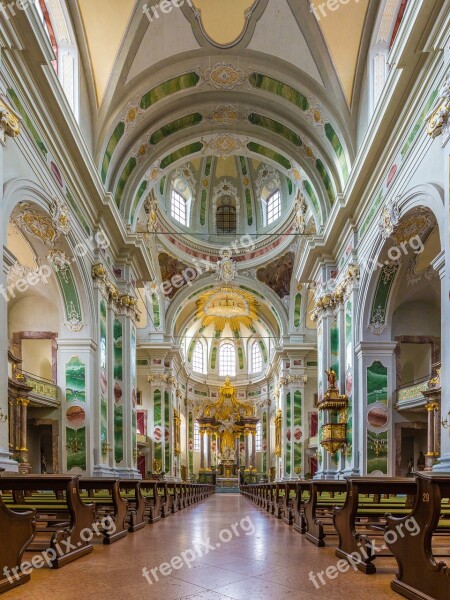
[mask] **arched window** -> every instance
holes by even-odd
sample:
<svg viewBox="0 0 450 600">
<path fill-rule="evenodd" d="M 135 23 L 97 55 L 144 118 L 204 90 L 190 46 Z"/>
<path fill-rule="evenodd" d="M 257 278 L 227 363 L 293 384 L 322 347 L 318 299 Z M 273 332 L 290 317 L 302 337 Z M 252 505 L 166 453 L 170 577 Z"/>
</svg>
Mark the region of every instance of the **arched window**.
<svg viewBox="0 0 450 600">
<path fill-rule="evenodd" d="M 192 363 L 194 372 L 200 373 L 204 374 L 204 350 L 203 345 L 199 340 L 196 344 L 194 349 Z"/>
<path fill-rule="evenodd" d="M 220 351 L 219 374 L 221 376 L 236 376 L 236 355 L 234 346 L 230 343 L 226 343 L 221 346 Z"/>
<path fill-rule="evenodd" d="M 277 190 L 268 198 L 267 203 L 267 223 L 268 225 L 274 222 L 280 218 L 281 214 L 281 195 L 279 190 Z"/>
<path fill-rule="evenodd" d="M 261 422 L 259 422 L 256 427 L 255 445 L 255 449 L 257 453 L 262 451 L 262 426 Z"/>
<path fill-rule="evenodd" d="M 251 353 L 251 357 L 252 373 L 258 373 L 262 371 L 263 367 L 263 359 L 261 349 L 258 342 L 256 340 L 252 345 Z"/>
<path fill-rule="evenodd" d="M 187 203 L 183 196 L 176 191 L 177 190 L 172 190 L 171 201 L 171 216 L 176 220 L 183 225 L 187 226 Z"/>
<path fill-rule="evenodd" d="M 52 46 L 55 57 L 52 63 L 70 106 L 77 120 L 79 119 L 79 55 L 74 31 L 72 26 L 67 3 L 60 0 L 35 0 L 35 5 L 41 19 L 43 27 L 47 35 Z"/>
<path fill-rule="evenodd" d="M 234 199 L 229 196 L 224 196 L 219 200 L 216 217 L 217 234 L 231 234 L 236 233 L 237 227 L 237 214 Z"/>
</svg>

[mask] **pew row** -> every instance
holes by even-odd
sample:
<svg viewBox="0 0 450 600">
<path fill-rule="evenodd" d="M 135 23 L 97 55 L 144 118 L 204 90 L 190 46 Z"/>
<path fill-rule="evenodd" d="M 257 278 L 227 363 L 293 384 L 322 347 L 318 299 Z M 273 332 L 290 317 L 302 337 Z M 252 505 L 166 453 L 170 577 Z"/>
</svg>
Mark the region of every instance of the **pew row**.
<svg viewBox="0 0 450 600">
<path fill-rule="evenodd" d="M 334 523 L 339 539 L 336 554 L 339 558 L 343 558 L 356 565 L 359 570 L 366 574 L 376 573 L 376 568 L 373 562 L 378 554 L 371 541 L 377 536 L 384 536 L 386 513 L 394 513 L 398 516 L 405 516 L 409 514 L 417 488 L 415 479 L 384 477 L 353 477 L 346 480 L 347 492 L 345 501 L 342 507 L 334 509 Z M 386 495 L 395 496 L 395 500 L 391 498 L 381 498 Z M 366 495 L 372 496 L 370 502 Z M 385 547 L 384 540 L 380 544 Z"/>
<path fill-rule="evenodd" d="M 91 530 L 95 517 L 95 508 L 93 504 L 86 504 L 80 496 L 79 477 L 68 475 L 2 475 L 0 479 L 0 490 L 11 510 L 29 513 L 30 508 L 35 511 L 37 526 L 33 538 L 27 545 L 26 550 L 39 551 L 54 550 L 55 557 L 50 561 L 51 568 L 59 568 L 91 552 L 93 548 L 91 541 L 85 534 L 86 530 Z M 43 493 L 42 499 L 36 495 L 29 495 L 30 491 Z M 8 497 L 5 492 L 12 491 L 13 495 Z M 52 493 L 53 497 L 49 496 L 48 492 Z"/>
<path fill-rule="evenodd" d="M 386 542 L 399 565 L 395 580 L 391 584 L 391 589 L 407 598 L 415 600 L 448 600 L 450 592 L 450 562 L 436 561 L 432 545 L 435 537 L 441 532 L 447 536 L 450 530 L 450 517 L 447 510 L 442 508 L 448 506 L 450 499 L 450 476 L 436 473 L 419 473 L 417 480 L 417 492 L 414 505 L 410 513 L 402 518 L 388 515 L 386 529 Z M 446 538 L 448 549 L 448 536 Z"/>
</svg>

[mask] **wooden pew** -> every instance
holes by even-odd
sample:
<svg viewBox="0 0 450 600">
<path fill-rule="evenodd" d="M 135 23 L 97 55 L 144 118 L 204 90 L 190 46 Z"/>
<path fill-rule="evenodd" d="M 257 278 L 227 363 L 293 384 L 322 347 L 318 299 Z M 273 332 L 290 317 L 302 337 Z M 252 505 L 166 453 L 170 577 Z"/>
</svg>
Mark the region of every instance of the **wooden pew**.
<svg viewBox="0 0 450 600">
<path fill-rule="evenodd" d="M 120 491 L 125 494 L 125 498 L 128 503 L 128 512 L 127 521 L 129 526 L 127 531 L 134 532 L 144 528 L 147 524 L 147 520 L 145 515 L 146 511 L 146 504 L 141 489 L 141 480 L 120 480 L 119 485 Z"/>
<path fill-rule="evenodd" d="M 22 558 L 25 551 L 34 538 L 36 533 L 35 510 L 23 512 L 14 512 L 8 508 L 0 496 L 0 529 L 2 533 L 2 542 L 0 545 L 0 594 L 15 587 L 23 584 L 30 580 L 31 575 L 18 569 L 22 563 Z"/>
<path fill-rule="evenodd" d="M 347 479 L 347 496 L 343 506 L 335 510 L 334 517 L 334 523 L 339 540 L 336 556 L 347 559 L 361 571 L 366 574 L 376 573 L 376 568 L 373 562 L 377 554 L 372 546 L 372 542 L 376 531 L 384 533 L 384 518 L 386 513 L 394 512 L 398 515 L 407 515 L 411 511 L 408 507 L 411 497 L 416 495 L 417 485 L 415 479 L 411 478 L 371 477 L 352 477 Z M 393 503 L 381 501 L 381 496 L 386 494 L 398 495 L 405 495 L 405 500 L 394 508 Z M 358 519 L 368 519 L 362 523 L 364 531 L 357 531 L 357 523 Z M 367 494 L 375 496 L 370 502 L 362 496 Z M 366 532 L 373 525 L 377 526 L 371 531 Z"/>
<path fill-rule="evenodd" d="M 269 491 L 270 487 L 269 488 L 270 483 L 263 483 L 265 484 L 261 484 L 261 507 L 263 510 L 268 512 Z"/>
<path fill-rule="evenodd" d="M 303 517 L 304 507 L 310 496 L 311 480 L 305 480 L 296 482 L 295 491 L 295 498 L 293 502 L 293 529 L 300 533 L 305 534 L 306 532 L 306 522 Z"/>
<path fill-rule="evenodd" d="M 419 473 L 417 480 L 417 493 L 414 505 L 410 514 L 402 518 L 387 517 L 385 539 L 398 564 L 398 571 L 395 579 L 391 584 L 392 590 L 410 599 L 422 599 L 447 600 L 450 596 L 450 563 L 435 560 L 432 547 L 433 535 L 439 531 L 439 527 L 443 525 L 447 534 L 450 524 L 447 519 L 443 524 L 441 520 L 443 501 L 450 499 L 450 475 L 435 473 Z"/>
<path fill-rule="evenodd" d="M 284 485 L 283 510 L 283 515 L 282 517 L 283 521 L 289 525 L 293 525 L 293 505 L 295 501 L 296 487 L 296 482 L 286 482 Z"/>
<path fill-rule="evenodd" d="M 267 494 L 266 509 L 269 514 L 273 515 L 275 510 L 275 499 L 276 485 L 273 483 L 269 483 L 271 484 L 268 484 Z"/>
<path fill-rule="evenodd" d="M 86 530 L 91 530 L 95 520 L 95 505 L 84 503 L 80 495 L 79 482 L 79 477 L 74 475 L 8 475 L 0 476 L 0 489 L 2 493 L 6 491 L 21 492 L 16 498 L 24 498 L 25 504 L 18 504 L 12 498 L 11 509 L 27 511 L 31 508 L 36 508 L 37 522 L 42 528 L 37 528 L 37 533 L 51 533 L 50 542 L 36 539 L 27 547 L 31 551 L 38 551 L 53 550 L 56 555 L 51 561 L 51 568 L 59 568 L 91 552 L 93 548 L 91 541 L 85 534 Z M 55 494 L 53 500 L 46 495 L 44 502 L 38 496 L 29 495 L 25 492 L 47 492 L 49 491 L 64 493 L 64 500 L 58 500 Z"/>
<path fill-rule="evenodd" d="M 186 508 L 185 488 L 185 484 L 183 483 L 177 483 L 176 485 L 178 498 L 179 506 L 179 510 Z"/>
<path fill-rule="evenodd" d="M 98 531 L 103 535 L 103 544 L 111 544 L 126 536 L 128 532 L 127 522 L 128 508 L 128 502 L 121 497 L 119 479 L 109 478 L 94 478 L 82 477 L 79 481 L 80 489 L 87 491 L 89 500 L 94 501 L 96 512 L 96 518 L 99 522 L 107 516 L 111 518 L 114 525 L 114 531 L 108 527 Z M 107 495 L 103 494 L 106 490 Z"/>
<path fill-rule="evenodd" d="M 155 480 L 141 480 L 141 493 L 143 494 L 145 503 L 145 513 L 150 524 L 155 523 L 161 519 L 161 498 L 158 492 L 158 482 Z"/>
<path fill-rule="evenodd" d="M 310 495 L 309 500 L 305 503 L 303 512 L 300 516 L 301 523 L 300 528 L 301 533 L 305 533 L 307 539 L 319 547 L 326 546 L 324 541 L 326 534 L 324 527 L 327 520 L 332 527 L 332 508 L 334 501 L 333 496 L 346 492 L 347 486 L 346 482 L 342 480 L 311 480 L 309 487 Z M 331 494 L 325 498 L 322 496 L 325 494 Z"/>
<path fill-rule="evenodd" d="M 168 482 L 167 485 L 167 490 L 170 497 L 170 509 L 173 515 L 174 514 L 179 510 L 179 501 L 177 485 L 176 483 Z"/>
<path fill-rule="evenodd" d="M 161 481 L 157 481 L 157 489 L 159 496 L 160 494 L 161 516 L 163 518 L 167 518 L 171 513 L 171 497 L 168 490 L 168 486 L 167 482 Z"/>
<path fill-rule="evenodd" d="M 284 512 L 284 504 L 285 488 L 285 484 L 280 482 L 275 484 L 274 497 L 273 502 L 274 510 L 273 515 L 278 519 L 282 519 Z"/>
</svg>

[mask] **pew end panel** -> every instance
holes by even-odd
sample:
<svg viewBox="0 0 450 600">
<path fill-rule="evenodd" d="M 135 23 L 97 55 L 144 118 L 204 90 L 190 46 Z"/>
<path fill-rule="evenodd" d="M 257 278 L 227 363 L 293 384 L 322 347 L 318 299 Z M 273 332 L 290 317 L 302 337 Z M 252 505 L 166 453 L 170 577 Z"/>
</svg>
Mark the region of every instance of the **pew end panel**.
<svg viewBox="0 0 450 600">
<path fill-rule="evenodd" d="M 26 549 L 35 537 L 36 530 L 35 511 L 33 510 L 26 512 L 15 512 L 6 507 L 2 499 L 0 497 L 0 528 L 8 542 L 0 544 L 0 593 L 10 590 L 31 580 L 31 574 L 22 573 L 18 568 L 22 563 L 23 555 Z M 18 570 L 16 575 L 11 572 L 14 569 Z"/>
<path fill-rule="evenodd" d="M 445 562 L 436 560 L 432 551 L 433 534 L 439 530 L 439 524 L 442 513 L 442 500 L 450 498 L 450 475 L 445 475 L 430 473 L 420 473 L 417 480 L 418 490 L 415 503 L 409 515 L 403 518 L 387 517 L 386 534 L 386 542 L 393 554 L 397 562 L 398 570 L 396 577 L 391 583 L 392 590 L 412 600 L 447 600 L 450 596 L 450 565 Z"/>
</svg>

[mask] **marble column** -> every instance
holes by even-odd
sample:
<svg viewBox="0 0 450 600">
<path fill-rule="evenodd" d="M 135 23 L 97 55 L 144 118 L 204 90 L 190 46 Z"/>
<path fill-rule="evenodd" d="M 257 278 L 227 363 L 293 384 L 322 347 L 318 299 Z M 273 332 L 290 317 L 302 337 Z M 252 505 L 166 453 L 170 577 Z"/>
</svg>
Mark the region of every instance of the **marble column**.
<svg viewBox="0 0 450 600">
<path fill-rule="evenodd" d="M 28 461 L 28 453 L 29 451 L 27 445 L 27 414 L 28 410 L 29 400 L 22 398 L 20 401 L 20 454 L 23 461 L 21 468 L 21 472 L 31 472 L 31 466 Z"/>
<path fill-rule="evenodd" d="M 368 455 L 374 448 L 373 444 L 381 439 L 381 446 L 382 452 L 379 456 L 386 458 L 387 466 L 382 474 L 392 476 L 395 472 L 395 445 L 393 421 L 393 400 L 396 387 L 396 358 L 395 353 L 398 343 L 387 341 L 367 341 L 359 344 L 356 348 L 356 362 L 358 374 L 358 397 L 354 399 L 357 404 L 357 413 L 360 427 L 358 433 L 358 446 L 361 452 L 360 470 L 362 475 L 371 475 L 371 468 Z M 378 392 L 378 390 L 369 389 L 369 381 L 368 370 L 378 361 L 385 370 L 386 382 L 386 392 Z M 386 424 L 382 427 L 374 427 L 370 425 L 368 417 L 369 411 L 375 406 L 386 412 Z M 384 447 L 387 451 L 387 457 L 385 454 Z"/>
<path fill-rule="evenodd" d="M 7 235 L 8 221 L 3 219 L 0 228 L 1 267 L 0 272 L 0 379 L 2 383 L 0 387 L 0 410 L 4 415 L 8 415 L 8 374 L 9 370 L 8 359 L 8 305 L 7 284 L 7 266 L 5 262 L 3 249 L 7 242 Z M 4 154 L 7 150 L 8 145 L 15 143 L 10 138 L 17 137 L 20 133 L 20 122 L 14 111 L 0 99 L 0 196 L 1 204 L 4 208 L 3 196 L 4 184 Z M 11 454 L 9 446 L 9 425 L 7 421 L 0 423 L 0 467 L 10 472 L 18 472 L 18 463 L 11 459 Z"/>
<path fill-rule="evenodd" d="M 123 360 L 122 369 L 122 381 L 124 396 L 123 406 L 122 425 L 123 460 L 115 466 L 115 471 L 120 477 L 128 479 L 138 479 L 141 477 L 136 465 L 137 457 L 137 448 L 136 429 L 137 425 L 136 398 L 137 393 L 136 388 L 137 384 L 136 377 L 136 329 L 131 315 L 126 312 L 118 317 L 122 325 L 122 356 Z M 114 406 L 110 406 L 110 422 L 114 423 Z M 110 445 L 114 446 L 114 427 L 110 432 L 111 440 Z"/>
<path fill-rule="evenodd" d="M 250 436 L 250 432 L 246 429 L 244 433 L 245 439 L 245 468 L 248 469 L 250 465 L 250 448 L 249 446 L 250 442 L 249 440 Z"/>
<path fill-rule="evenodd" d="M 211 468 L 211 430 L 208 429 L 205 434 L 206 440 L 206 467 L 209 471 Z"/>
<path fill-rule="evenodd" d="M 204 428 L 200 427 L 199 433 L 200 437 L 200 468 L 202 471 L 205 467 L 205 432 Z"/>
<path fill-rule="evenodd" d="M 435 420 L 436 406 L 434 402 L 428 402 L 426 406 L 428 418 L 427 437 L 427 452 L 425 456 L 425 471 L 432 471 L 435 460 Z"/>
<path fill-rule="evenodd" d="M 252 442 L 251 463 L 252 467 L 255 468 L 256 468 L 256 431 L 253 431 L 252 434 L 251 438 Z"/>
<path fill-rule="evenodd" d="M 96 428 L 98 415 L 96 410 L 99 403 L 98 354 L 98 345 L 91 339 L 58 338 L 57 342 L 58 382 L 62 397 L 61 412 L 62 416 L 59 461 L 61 472 L 71 472 L 74 468 L 78 473 L 77 465 L 85 464 L 84 474 L 91 476 L 98 461 L 97 451 L 99 435 Z M 85 420 L 79 425 L 73 425 L 68 418 L 68 412 L 71 407 L 78 407 L 80 414 L 85 414 Z M 69 392 L 74 376 L 78 385 L 78 390 L 74 393 Z"/>
<path fill-rule="evenodd" d="M 445 367 L 450 364 L 450 336 L 448 336 L 448 300 L 450 293 L 450 288 L 449 267 L 446 263 L 446 252 L 443 251 L 430 263 L 434 270 L 438 272 L 441 282 L 441 359 L 442 369 L 440 374 L 441 396 L 441 420 L 450 419 L 450 369 Z M 436 424 L 440 430 L 440 448 L 440 456 L 432 468 L 433 472 L 450 473 L 450 428 L 444 428 L 441 423 Z M 448 182 L 450 179 L 450 161 L 446 160 L 445 165 L 446 178 Z M 449 232 L 448 222 L 445 229 L 446 235 L 446 244 L 449 244 L 448 236 Z M 447 207 L 449 202 L 448 193 L 448 185 L 445 192 L 447 196 L 446 203 Z"/>
<path fill-rule="evenodd" d="M 319 315 L 318 322 L 318 336 L 320 336 L 320 342 L 318 339 L 318 372 L 319 394 L 319 403 L 328 388 L 327 377 L 325 371 L 329 369 L 331 365 L 331 328 L 335 317 L 331 309 Z M 337 475 L 336 465 L 332 463 L 330 455 L 325 448 L 320 445 L 321 435 L 321 427 L 323 423 L 323 416 L 319 410 L 319 444 L 318 448 L 319 458 L 318 470 L 314 479 L 334 479 Z"/>
</svg>

